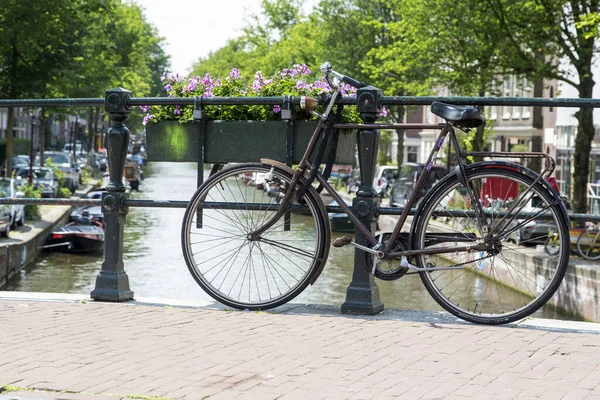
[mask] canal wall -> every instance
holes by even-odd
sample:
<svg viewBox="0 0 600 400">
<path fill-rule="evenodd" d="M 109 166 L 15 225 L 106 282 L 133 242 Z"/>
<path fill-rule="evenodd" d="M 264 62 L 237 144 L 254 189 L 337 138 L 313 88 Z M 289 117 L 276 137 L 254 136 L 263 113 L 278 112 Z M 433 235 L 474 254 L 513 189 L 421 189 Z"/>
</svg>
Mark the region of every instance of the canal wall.
<svg viewBox="0 0 600 400">
<path fill-rule="evenodd" d="M 63 225 L 67 223 L 72 207 L 70 206 L 41 206 L 41 213 L 42 217 L 39 221 L 29 222 L 23 226 L 11 231 L 9 238 L 0 240 L 0 288 L 4 287 L 10 278 L 37 258 L 46 242 L 48 237 L 55 227 Z"/>
<path fill-rule="evenodd" d="M 554 296 L 547 302 L 564 313 L 574 316 L 578 316 L 589 321 L 600 322 L 600 263 L 583 260 L 579 256 L 571 255 L 568 268 L 564 279 Z M 547 277 L 551 275 L 550 266 L 555 264 L 551 262 L 552 258 L 543 251 L 533 247 L 520 247 L 519 251 L 505 252 L 504 257 L 513 265 L 522 265 L 521 274 L 531 281 L 543 286 Z M 500 260 L 496 260 L 494 267 L 494 276 L 506 285 L 511 286 L 514 278 Z M 379 226 L 382 231 L 392 231 L 398 218 L 382 214 L 379 218 Z M 484 260 L 482 264 L 482 274 L 486 275 L 489 271 L 489 260 Z M 479 257 L 479 253 L 473 253 L 473 258 Z"/>
</svg>

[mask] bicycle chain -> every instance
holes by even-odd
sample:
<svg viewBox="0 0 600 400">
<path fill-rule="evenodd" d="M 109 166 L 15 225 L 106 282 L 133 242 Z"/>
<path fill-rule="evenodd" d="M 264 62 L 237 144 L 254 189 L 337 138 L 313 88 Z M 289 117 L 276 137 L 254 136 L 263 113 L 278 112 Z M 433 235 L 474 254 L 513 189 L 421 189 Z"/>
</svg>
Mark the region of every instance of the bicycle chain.
<svg viewBox="0 0 600 400">
<path fill-rule="evenodd" d="M 459 267 L 463 265 L 471 263 L 480 261 L 486 259 L 490 258 L 494 255 L 490 254 L 486 255 L 488 256 L 483 257 L 473 260 L 471 260 L 461 263 L 450 266 L 447 268 Z M 410 272 L 408 272 L 404 275 L 420 274 L 418 273 L 424 272 L 428 272 L 426 271 L 414 271 Z"/>
</svg>

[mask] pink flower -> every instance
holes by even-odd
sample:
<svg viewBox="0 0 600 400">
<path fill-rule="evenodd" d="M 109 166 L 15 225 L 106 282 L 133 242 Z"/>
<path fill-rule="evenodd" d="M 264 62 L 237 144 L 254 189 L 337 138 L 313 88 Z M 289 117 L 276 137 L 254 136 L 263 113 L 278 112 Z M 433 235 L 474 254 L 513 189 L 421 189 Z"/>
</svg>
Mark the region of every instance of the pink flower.
<svg viewBox="0 0 600 400">
<path fill-rule="evenodd" d="M 380 114 L 382 115 L 380 116 L 386 117 L 388 113 L 386 108 L 384 107 L 386 106 L 383 106 Z"/>
<path fill-rule="evenodd" d="M 278 113 L 282 110 L 281 109 L 280 105 L 275 105 L 273 108 L 273 112 L 277 114 Z"/>
<path fill-rule="evenodd" d="M 142 105 L 138 107 L 140 108 L 140 110 L 145 113 L 147 113 L 150 109 L 151 107 L 150 106 Z"/>
<path fill-rule="evenodd" d="M 213 80 L 211 79 L 209 74 L 207 73 L 202 80 L 202 84 L 205 86 L 212 86 L 213 82 Z"/>
<path fill-rule="evenodd" d="M 180 107 L 181 106 L 177 105 L 175 106 L 174 115 L 179 115 L 181 114 Z"/>
<path fill-rule="evenodd" d="M 233 68 L 231 72 L 229 74 L 229 78 L 236 79 L 240 78 L 239 70 L 237 68 Z"/>
<path fill-rule="evenodd" d="M 146 125 L 154 116 L 150 114 L 146 114 L 143 119 L 143 124 Z"/>
</svg>

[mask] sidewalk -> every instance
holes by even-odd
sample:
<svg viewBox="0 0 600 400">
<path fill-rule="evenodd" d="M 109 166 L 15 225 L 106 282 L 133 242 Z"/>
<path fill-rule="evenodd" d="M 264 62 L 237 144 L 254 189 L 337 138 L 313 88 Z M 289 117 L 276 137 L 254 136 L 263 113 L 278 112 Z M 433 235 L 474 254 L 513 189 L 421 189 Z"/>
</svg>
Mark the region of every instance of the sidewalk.
<svg viewBox="0 0 600 400">
<path fill-rule="evenodd" d="M 600 399 L 600 324 L 537 320 L 530 319 L 516 325 L 489 327 L 460 322 L 446 314 L 388 310 L 377 316 L 341 316 L 338 307 L 322 307 L 291 304 L 270 312 L 225 311 L 215 305 L 168 306 L 155 300 L 120 303 L 101 303 L 83 300 L 82 296 L 11 293 L 2 293 L 0 300 L 0 383 L 13 391 L 0 393 L 0 399 L 195 399 L 332 399 L 503 398 L 577 398 Z"/>
</svg>

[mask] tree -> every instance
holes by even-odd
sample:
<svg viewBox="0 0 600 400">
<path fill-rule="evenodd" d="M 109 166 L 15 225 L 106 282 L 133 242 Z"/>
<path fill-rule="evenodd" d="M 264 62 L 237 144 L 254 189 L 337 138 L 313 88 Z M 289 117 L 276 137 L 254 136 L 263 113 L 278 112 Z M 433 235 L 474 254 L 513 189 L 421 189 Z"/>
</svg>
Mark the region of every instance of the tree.
<svg viewBox="0 0 600 400">
<path fill-rule="evenodd" d="M 162 38 L 158 37 L 155 29 L 144 20 L 142 11 L 137 5 L 116 0 L 8 0 L 0 2 L 0 96 L 7 98 L 88 97 L 101 97 L 106 89 L 117 85 L 127 87 L 139 96 L 156 94 L 160 76 L 169 62 L 161 46 Z M 9 110 L 9 122 L 7 131 L 6 170 L 10 174 L 12 155 L 12 110 Z M 73 110 L 58 110 L 63 113 L 69 113 Z"/>
<path fill-rule="evenodd" d="M 519 52 L 521 65 L 537 70 L 545 77 L 559 80 L 572 86 L 578 91 L 580 98 L 591 98 L 595 84 L 592 67 L 597 49 L 598 28 L 599 24 L 600 0 L 487 0 L 494 10 L 495 16 L 500 22 L 504 32 L 514 50 Z M 573 208 L 574 212 L 583 213 L 587 212 L 587 189 L 591 144 L 595 133 L 592 108 L 582 108 L 574 114 L 578 121 L 578 128 L 575 142 Z M 511 9 L 515 12 L 506 13 L 506 9 Z"/>
<path fill-rule="evenodd" d="M 78 0 L 38 0 L 7 0 L 0 3 L 0 96 L 10 99 L 28 97 L 46 97 L 53 94 L 52 88 L 59 78 L 61 71 L 68 68 L 71 59 L 79 50 L 79 36 L 84 30 L 86 25 L 81 12 L 82 2 Z M 14 111 L 11 107 L 8 118 L 5 174 L 10 175 L 12 170 L 12 146 Z"/>
</svg>

